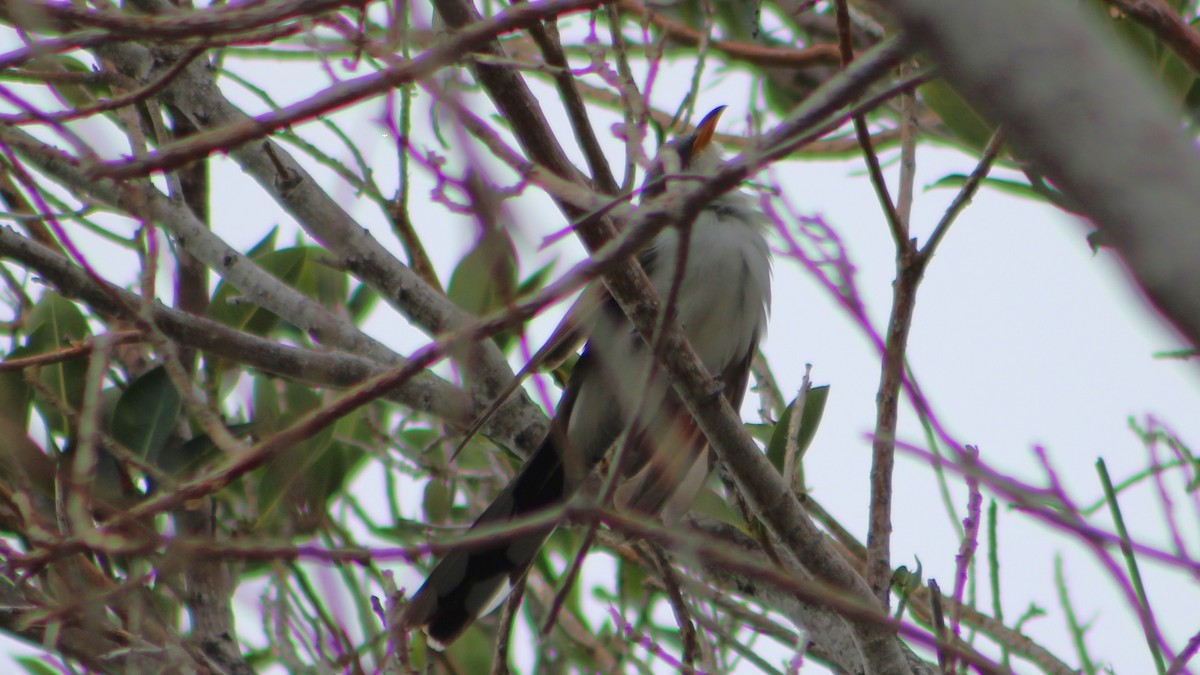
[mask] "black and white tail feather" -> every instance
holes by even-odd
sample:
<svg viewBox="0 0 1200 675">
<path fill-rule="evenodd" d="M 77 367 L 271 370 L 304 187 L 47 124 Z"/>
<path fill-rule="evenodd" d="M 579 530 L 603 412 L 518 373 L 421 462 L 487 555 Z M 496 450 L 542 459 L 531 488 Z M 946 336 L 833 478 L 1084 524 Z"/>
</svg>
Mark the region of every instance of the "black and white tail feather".
<svg viewBox="0 0 1200 675">
<path fill-rule="evenodd" d="M 623 481 L 615 494 L 616 508 L 673 521 L 683 516 L 710 472 L 711 460 L 706 441 L 665 376 L 653 363 L 652 354 L 615 302 L 606 294 L 591 316 L 578 322 L 588 341 L 570 377 L 545 440 L 510 483 L 476 521 L 472 528 L 498 524 L 543 511 L 565 502 L 623 433 L 633 456 L 623 469 Z M 770 256 L 764 236 L 768 221 L 745 192 L 734 192 L 717 197 L 699 214 L 692 227 L 674 308 L 690 342 L 709 371 L 722 382 L 724 394 L 736 408 L 741 405 L 754 353 L 766 327 L 770 301 Z M 400 631 L 423 627 L 433 645 L 440 649 L 454 641 L 477 619 L 495 607 L 527 571 L 555 525 L 550 525 L 495 542 L 455 550 L 439 563 L 397 618 Z M 704 175 L 720 163 L 720 151 L 711 141 L 722 107 L 705 117 L 693 133 L 666 144 L 649 178 L 645 197 L 663 191 L 661 176 L 679 172 Z M 666 298 L 675 282 L 681 238 L 677 228 L 665 229 L 639 258 L 661 298 Z"/>
</svg>

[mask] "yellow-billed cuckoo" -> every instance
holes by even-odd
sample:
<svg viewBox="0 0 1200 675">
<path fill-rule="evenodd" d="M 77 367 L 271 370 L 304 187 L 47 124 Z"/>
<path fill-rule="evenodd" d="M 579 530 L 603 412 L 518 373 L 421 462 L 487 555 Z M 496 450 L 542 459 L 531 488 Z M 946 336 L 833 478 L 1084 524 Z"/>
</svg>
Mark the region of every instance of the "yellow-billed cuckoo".
<svg viewBox="0 0 1200 675">
<path fill-rule="evenodd" d="M 622 479 L 614 498 L 616 508 L 675 521 L 686 512 L 712 467 L 707 442 L 660 368 L 655 367 L 652 352 L 615 302 L 597 285 L 593 312 L 575 326 L 588 337 L 584 350 L 572 372 L 543 443 L 472 527 L 491 525 L 563 504 L 616 441 L 624 435 L 628 459 L 622 462 Z M 749 194 L 738 191 L 715 197 L 692 223 L 681 281 L 676 282 L 681 235 L 677 228 L 666 227 L 638 258 L 664 303 L 678 282 L 674 310 L 691 344 L 736 410 L 740 406 L 747 384 L 751 361 L 765 330 L 770 301 L 770 255 L 764 236 L 768 221 Z M 527 570 L 554 526 L 498 542 L 455 550 L 439 563 L 399 616 L 400 630 L 423 627 L 434 645 L 442 648 L 460 636 L 478 617 L 495 607 Z M 646 181 L 643 199 L 662 191 L 672 175 L 711 173 L 720 162 L 720 150 L 711 142 L 722 107 L 708 114 L 692 133 L 665 144 Z"/>
</svg>

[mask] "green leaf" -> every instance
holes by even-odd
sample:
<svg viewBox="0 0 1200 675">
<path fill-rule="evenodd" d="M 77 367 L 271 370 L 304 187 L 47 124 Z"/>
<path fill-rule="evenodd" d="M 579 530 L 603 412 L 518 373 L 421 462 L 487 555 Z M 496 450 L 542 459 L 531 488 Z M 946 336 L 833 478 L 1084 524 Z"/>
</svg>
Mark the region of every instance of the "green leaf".
<svg viewBox="0 0 1200 675">
<path fill-rule="evenodd" d="M 35 499 L 35 508 L 53 507 L 56 478 L 56 469 L 54 463 L 44 449 L 28 437 L 26 429 L 16 424 L 15 420 L 7 417 L 0 417 L 0 479 L 7 486 L 30 490 Z"/>
<path fill-rule="evenodd" d="M 690 509 L 694 513 L 711 517 L 739 528 L 745 528 L 745 523 L 740 514 L 733 508 L 712 489 L 706 485 L 698 494 Z"/>
<path fill-rule="evenodd" d="M 181 398 L 163 366 L 158 366 L 141 375 L 122 393 L 117 401 L 112 413 L 110 430 L 115 439 L 140 457 L 151 463 L 156 463 L 159 454 L 178 421 L 181 408 Z"/>
<path fill-rule="evenodd" d="M 1175 99 L 1181 104 L 1188 101 L 1197 79 L 1190 67 L 1182 60 L 1174 50 L 1165 49 L 1159 63 L 1159 72 L 1167 90 L 1173 94 Z"/>
<path fill-rule="evenodd" d="M 58 675 L 59 671 L 47 665 L 42 658 L 34 657 L 21 656 L 12 658 L 31 675 Z"/>
<path fill-rule="evenodd" d="M 496 227 L 484 233 L 470 252 L 461 260 L 451 276 L 447 291 L 448 297 L 461 308 L 475 316 L 482 317 L 506 306 L 514 297 L 517 284 L 517 267 L 514 247 L 506 231 Z M 503 349 L 512 339 L 512 332 L 503 331 L 493 337 Z"/>
<path fill-rule="evenodd" d="M 435 430 L 427 428 L 411 428 L 403 431 L 397 437 L 399 444 L 408 451 L 409 456 L 415 458 L 419 457 L 422 464 L 429 465 L 436 469 L 446 469 L 446 454 L 441 452 L 432 452 L 444 437 Z"/>
<path fill-rule="evenodd" d="M 266 436 L 280 428 L 280 419 L 282 415 L 282 404 L 277 386 L 279 379 L 270 375 L 263 374 L 253 378 L 252 401 L 252 421 L 258 426 L 258 430 L 261 436 Z"/>
<path fill-rule="evenodd" d="M 218 448 L 208 434 L 202 434 L 176 446 L 169 445 L 163 448 L 158 457 L 158 468 L 168 474 L 178 477 L 193 474 L 199 468 L 218 456 Z M 256 424 L 252 423 L 242 423 L 228 426 L 227 429 L 233 437 L 243 438 L 254 432 Z"/>
<path fill-rule="evenodd" d="M 347 309 L 351 317 L 355 323 L 361 323 L 375 306 L 380 298 L 379 293 L 373 288 L 366 284 L 360 284 L 351 295 L 347 303 Z"/>
<path fill-rule="evenodd" d="M 824 411 L 829 391 L 829 384 L 810 388 L 805 397 L 796 439 L 798 454 L 797 460 L 801 459 L 814 438 Z M 794 399 L 788 406 L 783 416 L 776 425 L 767 448 L 767 456 L 779 472 L 784 470 L 790 422 L 796 400 Z"/>
<path fill-rule="evenodd" d="M 323 404 L 322 396 L 307 385 L 287 380 L 281 380 L 283 384 L 283 392 L 282 403 L 289 416 L 293 420 L 301 415 L 313 411 Z"/>
<path fill-rule="evenodd" d="M 309 484 L 313 479 L 320 483 L 323 477 L 316 471 L 310 472 L 329 447 L 333 438 L 333 427 L 327 427 L 315 435 L 284 451 L 260 471 L 260 480 L 257 493 L 260 512 L 254 529 L 270 529 L 273 524 L 290 515 L 296 506 L 311 504 Z M 320 517 L 320 514 L 309 511 L 309 515 Z"/>
<path fill-rule="evenodd" d="M 363 448 L 354 444 L 337 441 L 337 425 L 334 426 L 334 439 L 316 458 L 306 480 L 306 503 L 309 508 L 325 511 L 329 502 L 342 494 L 358 470 L 365 465 L 368 455 Z"/>
<path fill-rule="evenodd" d="M 968 147 L 977 150 L 984 149 L 995 131 L 995 126 L 984 120 L 945 80 L 938 78 L 919 87 L 921 97 L 927 105 L 946 125 L 949 130 Z"/>
<path fill-rule="evenodd" d="M 276 247 L 276 241 L 279 228 L 277 224 L 258 242 L 246 253 L 247 257 L 254 259 L 258 259 L 270 252 L 274 251 Z"/>
<path fill-rule="evenodd" d="M 41 354 L 67 347 L 90 336 L 91 332 L 85 317 L 74 303 L 51 291 L 47 291 L 31 312 L 27 326 L 30 331 L 26 343 L 30 354 Z M 51 392 L 53 397 L 72 410 L 78 410 L 81 404 L 86 383 L 87 359 L 84 355 L 39 368 L 38 379 Z M 61 413 L 50 399 L 35 391 L 34 396 L 35 406 L 51 431 L 68 436 L 72 435 L 68 418 Z"/>
<path fill-rule="evenodd" d="M 319 247 L 295 247 L 276 250 L 269 250 L 250 257 L 257 265 L 289 286 L 316 300 L 329 309 L 345 304 L 348 286 L 346 274 L 323 263 L 328 254 Z M 234 328 L 260 335 L 267 335 L 280 326 L 281 320 L 277 315 L 251 302 L 231 284 L 223 279 L 214 293 L 210 308 L 211 318 Z M 294 327 L 289 327 L 290 332 L 300 334 Z"/>
<path fill-rule="evenodd" d="M 989 187 L 1006 194 L 1042 202 L 1048 201 L 1046 196 L 1027 183 L 1023 182 L 997 178 L 985 177 L 979 185 Z M 943 177 L 926 188 L 928 190 L 943 188 L 959 189 L 968 181 L 968 176 L 964 174 L 952 174 Z"/>
<path fill-rule="evenodd" d="M 295 533 L 308 530 L 325 517 L 325 505 L 329 496 L 343 486 L 350 472 L 362 458 L 361 451 L 348 449 L 343 445 L 334 443 L 336 425 L 329 425 L 310 437 L 285 450 L 258 472 L 258 503 L 261 509 L 255 528 L 271 530 L 274 523 L 290 516 L 297 516 L 291 529 Z M 286 426 L 320 406 L 323 402 L 321 395 L 305 385 L 279 380 L 283 395 L 278 395 L 276 387 L 270 382 L 256 388 L 255 399 L 275 408 L 262 419 L 256 413 L 255 422 L 265 425 L 272 415 L 279 415 L 272 421 L 287 420 L 280 428 Z"/>
<path fill-rule="evenodd" d="M 486 232 L 478 241 L 475 246 L 460 262 L 452 274 L 447 291 L 448 297 L 460 307 L 476 316 L 482 316 L 500 307 L 511 297 L 516 284 L 515 250 L 506 232 L 498 228 Z"/>
<path fill-rule="evenodd" d="M 454 643 L 447 650 L 446 655 L 461 673 L 488 673 L 492 671 L 492 661 L 494 637 L 490 629 L 485 633 L 483 624 L 477 622 Z"/>
<path fill-rule="evenodd" d="M 645 569 L 638 565 L 630 564 L 622 559 L 618 564 L 618 593 L 622 601 L 622 607 L 637 607 L 643 605 L 646 600 L 646 587 L 647 573 Z"/>
<path fill-rule="evenodd" d="M 1152 30 L 1146 27 L 1122 14 L 1115 14 L 1105 11 L 1109 19 L 1109 23 L 1115 34 L 1129 47 L 1132 52 L 1145 59 L 1141 65 L 1153 66 L 1158 59 L 1158 42 Z"/>
<path fill-rule="evenodd" d="M 776 428 L 776 424 L 770 423 L 746 423 L 745 426 L 752 438 L 764 444 L 768 444 Z"/>
<path fill-rule="evenodd" d="M 446 523 L 453 501 L 453 491 L 448 484 L 441 480 L 434 478 L 427 483 L 424 493 L 423 506 L 426 522 L 433 523 Z"/>
<path fill-rule="evenodd" d="M 550 277 L 556 262 L 552 261 L 534 272 L 519 284 L 516 295 L 521 296 L 540 290 L 545 284 Z"/>
<path fill-rule="evenodd" d="M 32 394 L 21 370 L 0 371 L 0 415 L 8 419 L 23 432 L 28 430 L 29 411 L 32 398 Z M 33 354 L 33 350 L 28 347 L 18 346 L 9 353 L 5 360 L 24 358 Z"/>
<path fill-rule="evenodd" d="M 455 466 L 460 470 L 469 473 L 477 473 L 488 471 L 494 458 L 498 454 L 504 456 L 510 454 L 508 450 L 488 439 L 477 435 L 466 443 L 454 461 Z"/>
</svg>

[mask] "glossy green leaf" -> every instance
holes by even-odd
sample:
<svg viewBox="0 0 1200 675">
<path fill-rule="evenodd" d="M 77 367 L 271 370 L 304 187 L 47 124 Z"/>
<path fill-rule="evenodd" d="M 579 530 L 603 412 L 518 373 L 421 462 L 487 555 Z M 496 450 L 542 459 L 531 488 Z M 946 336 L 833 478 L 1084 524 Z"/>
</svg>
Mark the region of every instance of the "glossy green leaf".
<svg viewBox="0 0 1200 675">
<path fill-rule="evenodd" d="M 28 489 L 40 502 L 35 502 L 37 508 L 52 508 L 54 500 L 56 476 L 55 465 L 46 451 L 29 437 L 25 428 L 18 425 L 15 420 L 7 417 L 0 417 L 0 477 L 5 485 Z"/>
<path fill-rule="evenodd" d="M 32 399 L 32 394 L 22 371 L 18 370 L 0 372 L 0 415 L 8 419 L 23 432 L 28 430 L 29 411 Z M 21 346 L 13 349 L 4 360 L 24 358 L 33 354 L 33 350 L 28 347 Z"/>
<path fill-rule="evenodd" d="M 183 477 L 193 474 L 201 467 L 206 465 L 219 456 L 218 449 L 208 434 L 202 434 L 176 446 L 166 445 L 158 455 L 158 468 L 172 476 Z M 227 426 L 227 430 L 236 438 L 245 438 L 255 430 L 255 423 L 244 423 Z"/>
<path fill-rule="evenodd" d="M 372 287 L 366 284 L 360 284 L 353 292 L 347 302 L 347 309 L 351 317 L 355 323 L 361 323 L 376 305 L 380 298 L 379 293 Z"/>
<path fill-rule="evenodd" d="M 541 290 L 550 277 L 556 262 L 551 261 L 534 272 L 521 282 L 517 288 L 517 295 L 521 296 Z"/>
<path fill-rule="evenodd" d="M 945 124 L 954 135 L 967 146 L 976 150 L 981 150 L 986 147 L 996 128 L 985 120 L 948 84 L 940 78 L 929 82 L 919 87 L 920 96 L 926 104 Z"/>
<path fill-rule="evenodd" d="M 461 673 L 490 673 L 492 669 L 492 659 L 494 651 L 494 632 L 489 624 L 477 622 L 447 649 L 446 655 Z"/>
<path fill-rule="evenodd" d="M 310 483 L 322 484 L 324 479 L 317 471 L 310 474 L 310 470 L 317 465 L 333 440 L 333 427 L 327 427 L 315 435 L 283 451 L 260 471 L 260 479 L 257 492 L 260 509 L 256 529 L 271 528 L 272 524 L 293 514 L 296 507 L 310 504 L 320 499 L 310 499 Z M 308 516 L 319 520 L 324 514 L 306 511 Z M 320 488 L 314 488 L 313 493 L 320 493 Z"/>
<path fill-rule="evenodd" d="M 498 454 L 509 455 L 509 451 L 486 438 L 477 435 L 466 443 L 454 461 L 454 465 L 459 470 L 470 473 L 476 473 L 489 470 L 494 457 Z"/>
<path fill-rule="evenodd" d="M 1004 179 L 985 177 L 979 184 L 983 187 L 989 187 L 1005 194 L 1026 198 L 1041 202 L 1048 201 L 1047 197 L 1027 183 Z M 943 177 L 927 187 L 927 190 L 944 188 L 959 189 L 964 185 L 968 178 L 966 174 L 951 174 Z"/>
<path fill-rule="evenodd" d="M 22 656 L 14 656 L 13 658 L 25 671 L 31 675 L 58 675 L 59 671 L 49 666 L 42 658 Z"/>
<path fill-rule="evenodd" d="M 364 466 L 370 457 L 364 447 L 353 443 L 346 443 L 336 439 L 353 437 L 346 431 L 357 428 L 368 428 L 369 424 L 357 422 L 366 418 L 368 413 L 367 409 L 361 409 L 342 418 L 334 427 L 335 439 L 318 459 L 317 465 L 312 473 L 316 479 L 313 484 L 316 488 L 309 493 L 319 499 L 323 509 L 326 502 L 342 494 L 360 468 Z"/>
<path fill-rule="evenodd" d="M 277 224 L 245 254 L 251 259 L 257 259 L 276 249 L 276 242 L 279 229 Z"/>
<path fill-rule="evenodd" d="M 647 571 L 640 566 L 621 560 L 618 564 L 618 592 L 625 607 L 639 607 L 646 601 L 646 591 Z"/>
<path fill-rule="evenodd" d="M 258 473 L 258 500 L 260 511 L 257 527 L 270 529 L 273 523 L 285 518 L 294 517 L 293 526 L 298 531 L 317 524 L 324 516 L 327 495 L 344 484 L 345 472 L 339 468 L 343 458 L 340 454 L 328 455 L 333 445 L 335 426 L 330 425 L 304 440 L 282 451 Z M 278 381 L 279 395 L 273 397 L 269 392 L 278 391 L 275 386 L 266 385 L 256 388 L 256 402 L 260 392 L 266 405 L 277 405 L 279 429 L 290 426 L 296 421 L 323 404 L 321 395 L 305 385 L 288 381 Z M 255 423 L 263 423 L 256 411 Z"/>
<path fill-rule="evenodd" d="M 1159 62 L 1159 70 L 1161 78 L 1167 89 L 1179 103 L 1184 104 L 1192 98 L 1192 92 L 1197 83 L 1196 75 L 1187 64 L 1178 55 L 1174 50 L 1164 47 Z"/>
<path fill-rule="evenodd" d="M 265 335 L 273 331 L 280 321 L 277 315 L 253 303 L 227 281 L 222 280 L 217 287 L 210 305 L 210 314 L 212 318 L 231 327 L 258 335 Z M 302 268 L 307 261 L 307 253 L 301 249 L 286 249 L 282 251 L 270 251 L 253 260 L 270 273 L 288 285 L 294 287 L 299 278 Z"/>
<path fill-rule="evenodd" d="M 328 254 L 318 247 L 295 247 L 276 250 L 267 250 L 250 258 L 265 271 L 329 308 L 345 305 L 348 286 L 346 274 L 323 263 Z M 232 327 L 259 335 L 266 335 L 281 326 L 281 320 L 275 314 L 253 303 L 231 284 L 222 279 L 214 293 L 210 309 L 212 318 Z"/>
<path fill-rule="evenodd" d="M 255 377 L 253 381 L 252 398 L 252 421 L 257 425 L 260 435 L 266 436 L 280 428 L 280 420 L 282 413 L 280 395 L 277 386 L 279 379 L 273 376 L 263 374 Z"/>
<path fill-rule="evenodd" d="M 342 494 L 367 458 L 366 452 L 361 448 L 351 444 L 342 443 L 335 440 L 314 456 L 311 466 L 306 472 L 304 483 L 304 504 L 310 511 L 322 513 L 326 512 L 331 501 Z"/>
<path fill-rule="evenodd" d="M 437 448 L 445 437 L 436 430 L 425 428 L 411 428 L 403 431 L 397 437 L 399 444 L 408 451 L 409 455 L 421 463 L 429 465 L 436 469 L 446 469 L 447 454 Z"/>
<path fill-rule="evenodd" d="M 515 297 L 517 267 L 514 247 L 506 231 L 497 227 L 485 233 L 478 241 L 475 246 L 460 262 L 452 274 L 448 285 L 447 296 L 458 306 L 475 316 L 482 317 L 502 308 Z M 510 334 L 496 339 L 502 348 L 511 338 Z"/>
<path fill-rule="evenodd" d="M 765 444 L 769 443 L 777 424 L 769 423 L 746 423 L 744 426 L 754 439 Z"/>
<path fill-rule="evenodd" d="M 814 438 L 825 408 L 829 391 L 829 385 L 811 387 L 806 394 L 796 440 L 798 452 L 797 460 L 801 459 Z M 767 456 L 778 471 L 783 472 L 787 452 L 788 430 L 796 401 L 793 400 L 776 426 L 767 448 Z"/>
<path fill-rule="evenodd" d="M 27 327 L 30 332 L 26 342 L 31 354 L 40 354 L 50 352 L 69 346 L 90 336 L 91 332 L 84 315 L 74 303 L 49 290 L 31 311 Z M 38 378 L 56 400 L 72 410 L 79 410 L 86 382 L 87 357 L 80 356 L 40 368 Z M 35 406 L 52 432 L 70 436 L 71 432 L 68 418 L 61 413 L 51 400 L 35 392 L 34 397 Z"/>
<path fill-rule="evenodd" d="M 691 507 L 691 512 L 711 517 L 739 528 L 744 528 L 744 522 L 741 516 L 726 500 L 721 498 L 714 490 L 706 486 L 698 494 Z"/>
<path fill-rule="evenodd" d="M 324 401 L 322 395 L 307 385 L 287 380 L 281 380 L 283 387 L 283 394 L 281 402 L 290 418 L 289 422 L 294 420 L 300 416 L 321 407 Z"/>
<path fill-rule="evenodd" d="M 426 522 L 437 524 L 447 522 L 451 507 L 453 503 L 453 491 L 448 484 L 435 478 L 429 481 L 424 489 L 423 506 Z"/>
<path fill-rule="evenodd" d="M 148 371 L 131 383 L 117 401 L 112 413 L 110 430 L 114 438 L 135 454 L 152 463 L 156 462 L 159 453 L 178 422 L 181 406 L 181 398 L 162 365 Z"/>
</svg>

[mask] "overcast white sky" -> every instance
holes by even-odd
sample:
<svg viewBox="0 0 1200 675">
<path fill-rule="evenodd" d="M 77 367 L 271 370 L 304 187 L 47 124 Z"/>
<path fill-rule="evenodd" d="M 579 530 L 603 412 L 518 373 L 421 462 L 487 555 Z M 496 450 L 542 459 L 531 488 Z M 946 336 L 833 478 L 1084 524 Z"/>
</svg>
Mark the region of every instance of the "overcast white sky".
<svg viewBox="0 0 1200 675">
<path fill-rule="evenodd" d="M 1102 457 L 1117 482 L 1147 465 L 1146 453 L 1127 425 L 1127 418 L 1154 415 L 1194 448 L 1200 436 L 1196 366 L 1151 355 L 1184 346 L 1141 299 L 1111 252 L 1092 253 L 1085 241 L 1087 225 L 1047 206 L 984 190 L 954 226 L 928 270 L 919 298 L 910 343 L 910 363 L 940 419 L 959 440 L 978 445 L 986 462 L 1037 483 L 1043 479 L 1032 448 L 1043 445 L 1073 497 L 1090 504 L 1102 494 L 1093 464 Z M 780 258 L 775 265 L 773 316 L 765 350 L 785 393 L 798 389 L 806 363 L 812 363 L 814 383 L 833 385 L 826 413 L 805 465 L 813 495 L 862 539 L 866 535 L 870 449 L 879 367 L 873 345 L 798 264 Z M 1147 649 L 1130 610 L 1087 550 L 1023 515 L 1001 509 L 1000 525 L 1003 603 L 1006 617 L 1018 617 L 1033 602 L 1049 613 L 1025 626 L 1029 635 L 1075 664 L 1053 580 L 1053 556 L 1063 555 L 1072 597 L 1081 620 L 1093 622 L 1087 638 L 1094 653 L 1122 673 L 1151 672 Z M 879 331 L 890 308 L 893 248 L 873 191 L 857 160 L 796 162 L 779 165 L 778 174 L 792 202 L 807 215 L 820 215 L 841 234 L 858 272 L 856 281 Z M 924 574 L 951 588 L 958 542 L 929 467 L 904 456 L 897 462 L 893 564 L 924 565 Z M 298 229 L 229 159 L 214 159 L 212 228 L 242 251 L 279 223 L 286 242 Z M 1151 604 L 1172 646 L 1179 650 L 1195 629 L 1200 589 L 1193 579 L 1142 560 Z M 581 248 L 571 240 L 539 252 L 541 237 L 563 227 L 561 215 L 543 198 L 532 196 L 509 206 L 525 275 L 556 256 L 560 271 L 579 259 Z M 429 181 L 416 177 L 413 220 L 444 280 L 473 241 L 476 226 L 468 219 L 450 216 L 426 198 Z M 395 147 L 378 123 L 381 101 L 336 116 L 365 150 L 385 191 L 395 186 Z M 234 66 L 286 105 L 328 84 L 305 65 L 250 62 Z M 1151 483 L 1121 496 L 1126 518 L 1138 540 L 1162 547 L 1170 545 Z M 738 77 L 714 78 L 696 110 L 728 104 L 721 131 L 745 132 L 746 84 Z M 380 215 L 322 168 L 310 167 L 354 215 L 394 252 L 400 249 Z M 918 155 L 918 189 L 949 173 L 969 173 L 974 161 L 952 150 L 922 147 Z M 382 305 L 368 326 L 374 336 L 404 352 L 423 345 L 425 339 Z M 918 191 L 912 230 L 922 243 L 954 194 L 951 190 Z M 73 231 L 102 272 L 120 283 L 134 280 L 133 266 L 109 256 L 92 237 Z M 668 108 L 679 100 L 691 70 L 682 69 L 678 78 L 661 75 L 655 101 Z M 1200 541 L 1194 502 L 1179 502 L 1181 525 L 1194 554 Z M 298 130 L 340 159 L 349 156 L 326 132 L 309 123 Z M 921 445 L 923 436 L 907 403 L 903 408 L 901 438 Z M 616 117 L 597 114 L 595 120 L 618 166 L 622 152 L 609 131 Z M 124 148 L 97 124 L 81 128 L 114 156 Z M 227 80 L 223 90 L 252 113 L 264 110 L 261 103 Z M 558 315 L 537 320 L 533 334 L 546 336 Z M 401 584 L 411 586 L 420 576 L 397 569 Z M 963 512 L 966 492 L 955 482 L 952 493 Z M 377 477 L 366 473 L 360 482 L 364 491 L 378 485 Z M 556 107 L 547 106 L 557 128 L 566 128 Z M 543 103 L 557 100 L 551 89 L 539 87 Z M 990 606 L 987 590 L 980 585 L 981 606 Z M 751 397 L 744 412 L 752 420 L 756 403 Z M 0 641 L 0 651 L 28 652 Z M 1104 511 L 1094 523 L 1112 529 Z M 252 613 L 242 625 L 248 628 L 259 621 Z M 886 170 L 894 188 L 895 167 Z"/>
</svg>

